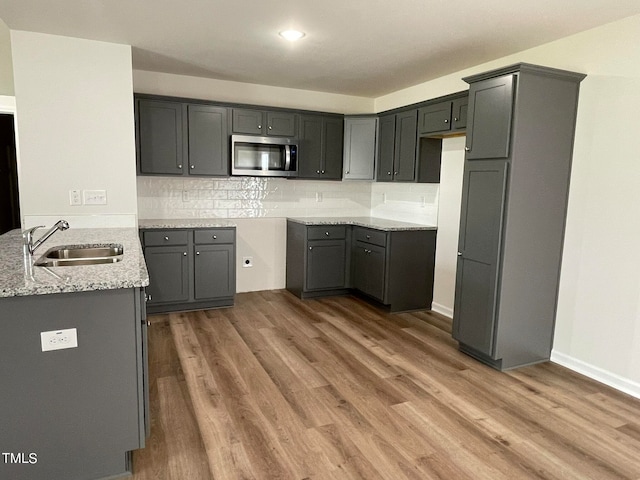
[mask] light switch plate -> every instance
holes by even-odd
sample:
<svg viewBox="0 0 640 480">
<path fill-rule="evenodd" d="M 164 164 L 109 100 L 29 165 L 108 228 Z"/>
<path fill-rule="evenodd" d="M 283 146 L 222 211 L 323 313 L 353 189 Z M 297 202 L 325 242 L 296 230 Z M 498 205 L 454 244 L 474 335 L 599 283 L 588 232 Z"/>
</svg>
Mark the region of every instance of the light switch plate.
<svg viewBox="0 0 640 480">
<path fill-rule="evenodd" d="M 43 332 L 40 333 L 41 337 L 41 346 L 43 352 L 70 348 L 74 348 L 78 346 L 77 337 L 77 328 L 72 328 L 70 329 L 58 330 Z"/>
</svg>

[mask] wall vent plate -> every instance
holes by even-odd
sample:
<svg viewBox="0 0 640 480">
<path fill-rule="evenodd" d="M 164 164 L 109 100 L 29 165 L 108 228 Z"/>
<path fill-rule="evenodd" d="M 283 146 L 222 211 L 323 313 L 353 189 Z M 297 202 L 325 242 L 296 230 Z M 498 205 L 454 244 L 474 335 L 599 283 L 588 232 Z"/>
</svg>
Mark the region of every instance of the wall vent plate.
<svg viewBox="0 0 640 480">
<path fill-rule="evenodd" d="M 43 332 L 40 333 L 41 339 L 42 352 L 71 348 L 75 348 L 78 346 L 77 337 L 77 328 L 72 328 L 70 329 L 58 330 Z"/>
</svg>

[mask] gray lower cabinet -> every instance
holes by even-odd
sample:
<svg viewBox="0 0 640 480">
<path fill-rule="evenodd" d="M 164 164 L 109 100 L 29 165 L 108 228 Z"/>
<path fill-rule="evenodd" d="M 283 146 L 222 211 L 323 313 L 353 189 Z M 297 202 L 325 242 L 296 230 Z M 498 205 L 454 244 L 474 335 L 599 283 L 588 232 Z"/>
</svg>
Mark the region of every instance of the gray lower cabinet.
<svg viewBox="0 0 640 480">
<path fill-rule="evenodd" d="M 177 101 L 136 99 L 136 131 L 138 171 L 140 175 L 163 175 L 180 176 L 187 175 L 229 176 L 228 129 L 227 108 L 209 105 L 184 103 Z"/>
<path fill-rule="evenodd" d="M 349 226 L 306 226 L 295 222 L 287 221 L 286 284 L 287 288 L 301 298 L 305 298 L 347 292 L 349 251 L 348 244 L 350 236 Z"/>
<path fill-rule="evenodd" d="M 348 180 L 373 180 L 375 176 L 376 143 L 377 133 L 377 117 L 346 117 L 344 120 L 344 144 L 343 167 L 343 179 Z"/>
<path fill-rule="evenodd" d="M 579 84 L 585 75 L 525 64 L 520 64 L 464 79 L 471 85 L 458 250 L 453 328 L 453 336 L 459 343 L 461 350 L 498 369 L 503 370 L 548 360 L 551 354 L 562 252 Z"/>
<path fill-rule="evenodd" d="M 349 225 L 306 225 L 289 220 L 287 224 L 286 288 L 301 298 L 305 298 L 341 294 L 356 291 L 377 302 L 385 305 L 391 312 L 424 309 L 430 309 L 432 300 L 436 231 L 396 231 L 390 232 Z"/>
<path fill-rule="evenodd" d="M 177 229 L 163 230 L 147 229 L 140 231 L 150 282 L 147 289 L 148 311 L 152 313 L 217 307 L 233 305 L 234 301 L 236 279 L 235 270 L 235 228 L 205 228 L 201 229 Z"/>
<path fill-rule="evenodd" d="M 124 477 L 131 469 L 129 451 L 144 447 L 148 421 L 148 394 L 146 354 L 146 329 L 143 294 L 140 288 L 122 289 L 1 298 L 0 334 L 0 403 L 3 413 L 0 443 L 4 452 L 23 456 L 25 463 L 4 461 L 0 469 L 0 477 L 15 480 L 46 480 L 53 479 L 80 480 Z M 77 347 L 43 352 L 41 346 L 41 332 L 72 328 L 77 330 Z"/>
</svg>

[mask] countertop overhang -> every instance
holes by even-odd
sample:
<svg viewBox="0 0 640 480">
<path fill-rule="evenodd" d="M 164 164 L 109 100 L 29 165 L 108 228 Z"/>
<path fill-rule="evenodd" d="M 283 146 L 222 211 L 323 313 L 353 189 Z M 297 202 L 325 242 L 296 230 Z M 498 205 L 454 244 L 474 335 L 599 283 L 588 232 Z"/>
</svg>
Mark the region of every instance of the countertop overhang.
<svg viewBox="0 0 640 480">
<path fill-rule="evenodd" d="M 25 264 L 21 231 L 15 230 L 0 236 L 0 267 L 2 271 L 0 278 L 0 298 L 8 297 L 89 291 L 145 287 L 150 283 L 139 239 L 138 228 L 75 228 L 71 226 L 68 230 L 56 233 L 36 251 L 32 260 L 37 260 L 50 248 L 58 246 L 86 244 L 93 245 L 111 243 L 124 245 L 124 255 L 120 262 L 106 264 L 56 267 L 38 267 L 34 266 L 30 269 Z"/>
</svg>

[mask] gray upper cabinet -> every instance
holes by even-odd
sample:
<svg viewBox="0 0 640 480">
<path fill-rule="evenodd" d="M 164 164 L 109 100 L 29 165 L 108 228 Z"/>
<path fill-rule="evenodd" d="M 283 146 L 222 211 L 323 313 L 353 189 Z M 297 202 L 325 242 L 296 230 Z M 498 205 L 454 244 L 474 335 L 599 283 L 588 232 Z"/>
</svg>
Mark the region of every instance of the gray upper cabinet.
<svg viewBox="0 0 640 480">
<path fill-rule="evenodd" d="M 296 130 L 296 114 L 291 112 L 279 111 L 270 111 L 250 109 L 234 108 L 232 116 L 232 129 L 234 133 L 259 135 L 280 136 L 295 136 Z"/>
<path fill-rule="evenodd" d="M 453 327 L 452 333 L 463 351 L 496 368 L 503 370 L 548 360 L 552 347 L 562 252 L 579 84 L 585 75 L 526 64 L 518 64 L 464 79 L 470 84 L 469 118 L 460 221 Z"/>
<path fill-rule="evenodd" d="M 377 181 L 415 181 L 417 134 L 417 109 L 379 117 L 378 154 Z"/>
<path fill-rule="evenodd" d="M 137 104 L 137 152 L 139 173 L 143 175 L 192 175 L 229 176 L 227 109 L 223 107 L 158 100 L 138 99 Z"/>
<path fill-rule="evenodd" d="M 343 179 L 356 180 L 373 180 L 375 175 L 376 138 L 377 122 L 377 117 L 348 117 L 344 119 L 344 132 Z"/>
<path fill-rule="evenodd" d="M 466 160 L 508 158 L 510 144 L 513 110 L 514 88 L 515 75 L 505 75 L 498 78 L 487 80 L 480 83 L 475 83 L 470 86 L 469 126 L 466 138 Z"/>
<path fill-rule="evenodd" d="M 438 134 L 443 135 L 458 133 L 466 129 L 467 116 L 468 96 L 429 105 L 418 110 L 418 133 L 421 135 Z"/>
<path fill-rule="evenodd" d="M 183 175 L 183 108 L 181 103 L 176 102 L 145 100 L 139 100 L 137 104 L 137 141 L 139 170 L 141 174 L 152 174 Z"/>
<path fill-rule="evenodd" d="M 189 173 L 192 175 L 229 176 L 229 162 L 227 120 L 227 108 L 204 105 L 188 105 L 188 145 Z"/>
<path fill-rule="evenodd" d="M 339 180 L 342 176 L 343 130 L 343 117 L 318 115 L 300 115 L 300 124 L 298 136 L 298 178 L 329 180 Z"/>
</svg>

